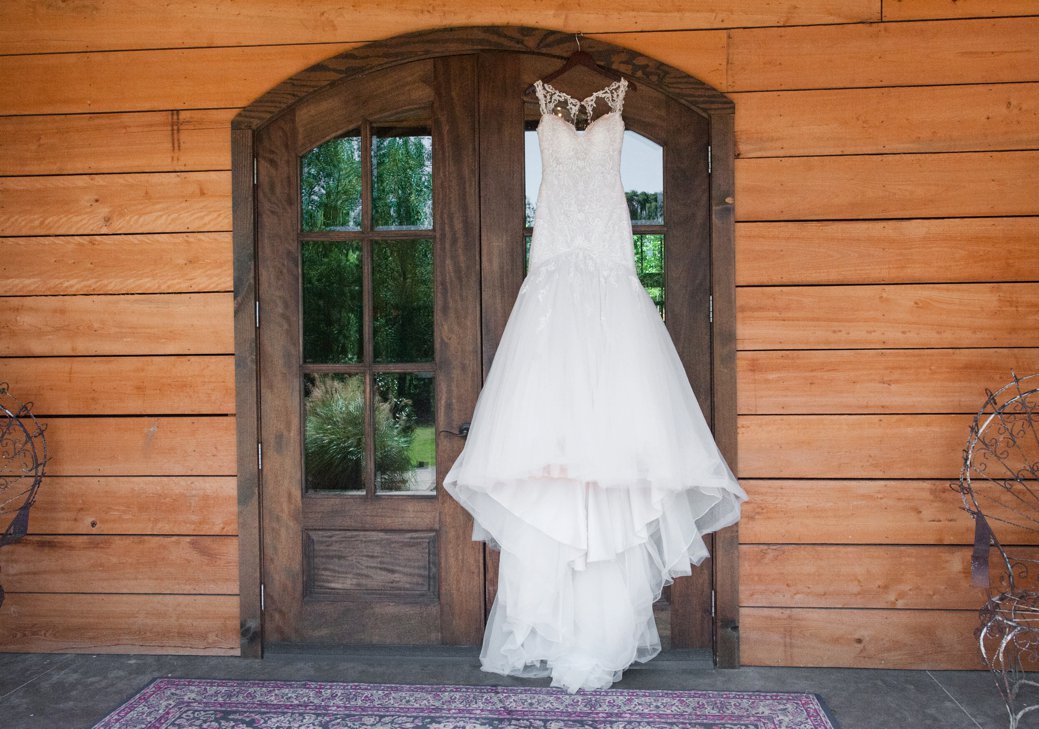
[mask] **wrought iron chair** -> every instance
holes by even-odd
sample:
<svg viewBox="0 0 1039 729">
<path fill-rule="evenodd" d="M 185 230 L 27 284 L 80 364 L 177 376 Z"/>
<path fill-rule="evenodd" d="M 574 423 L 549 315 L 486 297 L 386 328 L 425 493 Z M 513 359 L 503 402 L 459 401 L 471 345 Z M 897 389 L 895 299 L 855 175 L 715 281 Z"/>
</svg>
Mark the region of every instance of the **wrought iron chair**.
<svg viewBox="0 0 1039 729">
<path fill-rule="evenodd" d="M 995 392 L 987 391 L 988 398 L 971 423 L 959 485 L 965 508 L 975 520 L 975 538 L 971 563 L 972 581 L 978 587 L 990 587 L 990 597 L 980 612 L 980 624 L 977 634 L 982 658 L 992 672 L 1008 710 L 1010 729 L 1017 729 L 1025 714 L 1039 708 L 1039 681 L 1034 673 L 1039 667 L 1039 548 L 1030 545 L 1039 545 L 1039 374 L 1019 378 L 1014 373 L 1010 382 Z M 989 574 L 991 548 L 998 550 L 998 584 L 991 585 Z"/>
<path fill-rule="evenodd" d="M 7 383 L 0 382 L 0 529 L 4 529 L 0 537 L 0 547 L 16 542 L 27 534 L 29 511 L 35 501 L 38 489 L 44 476 L 47 459 L 46 441 L 44 435 L 45 425 L 40 424 L 31 411 L 31 403 L 21 403 L 11 398 Z M 4 590 L 0 586 L 0 606 L 4 599 Z"/>
</svg>

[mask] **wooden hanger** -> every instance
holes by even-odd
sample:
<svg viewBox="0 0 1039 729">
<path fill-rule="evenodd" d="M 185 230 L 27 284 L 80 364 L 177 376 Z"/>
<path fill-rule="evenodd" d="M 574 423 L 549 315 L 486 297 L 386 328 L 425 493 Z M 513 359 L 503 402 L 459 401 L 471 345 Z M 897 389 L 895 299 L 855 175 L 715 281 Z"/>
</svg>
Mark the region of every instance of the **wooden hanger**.
<svg viewBox="0 0 1039 729">
<path fill-rule="evenodd" d="M 575 39 L 577 46 L 577 50 L 567 58 L 563 65 L 559 68 L 540 79 L 543 83 L 547 83 L 561 76 L 576 67 L 585 67 L 614 81 L 622 80 L 622 75 L 615 71 L 598 64 L 590 54 L 581 50 L 580 43 L 580 34 L 576 34 Z M 535 85 L 531 84 L 523 94 L 528 95 L 535 90 Z M 635 83 L 628 81 L 628 89 L 632 91 L 638 90 Z"/>
</svg>

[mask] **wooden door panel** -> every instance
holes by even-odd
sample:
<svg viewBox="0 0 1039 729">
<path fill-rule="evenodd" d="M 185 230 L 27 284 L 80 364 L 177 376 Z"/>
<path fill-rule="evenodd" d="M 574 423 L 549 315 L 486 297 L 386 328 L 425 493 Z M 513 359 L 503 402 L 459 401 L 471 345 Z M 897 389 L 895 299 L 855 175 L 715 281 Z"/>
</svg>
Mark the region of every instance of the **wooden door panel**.
<svg viewBox="0 0 1039 729">
<path fill-rule="evenodd" d="M 478 240 L 472 221 L 480 220 L 476 204 L 474 59 L 413 62 L 320 91 L 258 133 L 258 247 L 261 318 L 259 341 L 262 404 L 265 639 L 266 644 L 424 644 L 446 642 L 476 643 L 482 631 L 482 557 L 469 538 L 471 527 L 457 514 L 462 510 L 443 494 L 385 492 L 376 488 L 375 398 L 379 373 L 419 371 L 434 379 L 436 476 L 439 485 L 459 446 L 449 433 L 473 406 L 479 387 L 479 272 L 470 253 Z M 375 353 L 373 271 L 376 247 L 416 238 L 433 240 L 434 354 L 432 363 L 379 362 Z M 305 241 L 361 251 L 363 356 L 360 362 L 304 361 L 300 348 L 303 340 L 301 247 Z M 373 124 L 417 109 L 430 116 L 434 212 L 433 228 L 425 232 L 375 227 L 372 173 Z M 304 376 L 363 378 L 365 457 L 360 491 L 317 490 L 306 474 L 303 441 L 305 427 Z M 301 155 L 345 132 L 362 135 L 354 159 L 335 163 L 357 165 L 360 170 L 361 221 L 357 228 L 325 226 L 321 231 L 301 232 Z"/>
</svg>

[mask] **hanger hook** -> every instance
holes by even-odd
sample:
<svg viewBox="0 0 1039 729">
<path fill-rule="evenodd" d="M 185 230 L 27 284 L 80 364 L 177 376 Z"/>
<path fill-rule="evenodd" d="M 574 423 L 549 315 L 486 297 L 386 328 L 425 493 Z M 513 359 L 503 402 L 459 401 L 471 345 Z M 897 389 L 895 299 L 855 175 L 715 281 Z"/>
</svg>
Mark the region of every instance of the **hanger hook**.
<svg viewBox="0 0 1039 729">
<path fill-rule="evenodd" d="M 577 50 L 581 52 L 581 46 L 580 39 L 581 33 L 576 33 L 575 36 L 575 41 L 577 46 Z"/>
</svg>

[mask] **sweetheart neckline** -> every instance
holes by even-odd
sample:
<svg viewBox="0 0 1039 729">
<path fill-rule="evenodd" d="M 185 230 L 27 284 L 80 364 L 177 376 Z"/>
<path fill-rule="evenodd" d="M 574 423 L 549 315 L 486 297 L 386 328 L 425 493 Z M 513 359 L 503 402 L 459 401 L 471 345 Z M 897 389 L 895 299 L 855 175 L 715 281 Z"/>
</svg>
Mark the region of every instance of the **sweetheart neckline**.
<svg viewBox="0 0 1039 729">
<path fill-rule="evenodd" d="M 590 100 L 599 96 L 605 92 L 616 87 L 626 84 L 626 80 L 622 78 L 596 91 L 582 99 L 579 99 L 570 94 L 561 91 L 549 83 L 541 81 L 542 86 L 550 90 L 554 93 L 566 97 L 583 105 Z"/>
<path fill-rule="evenodd" d="M 544 120 L 549 117 L 557 119 L 576 133 L 580 139 L 581 134 L 589 131 L 590 129 L 601 121 L 612 116 L 622 116 L 622 112 L 618 111 L 609 111 L 593 120 L 582 130 L 578 130 L 576 125 L 561 116 L 550 113 L 543 113 L 539 122 L 537 129 L 539 131 Z"/>
</svg>

